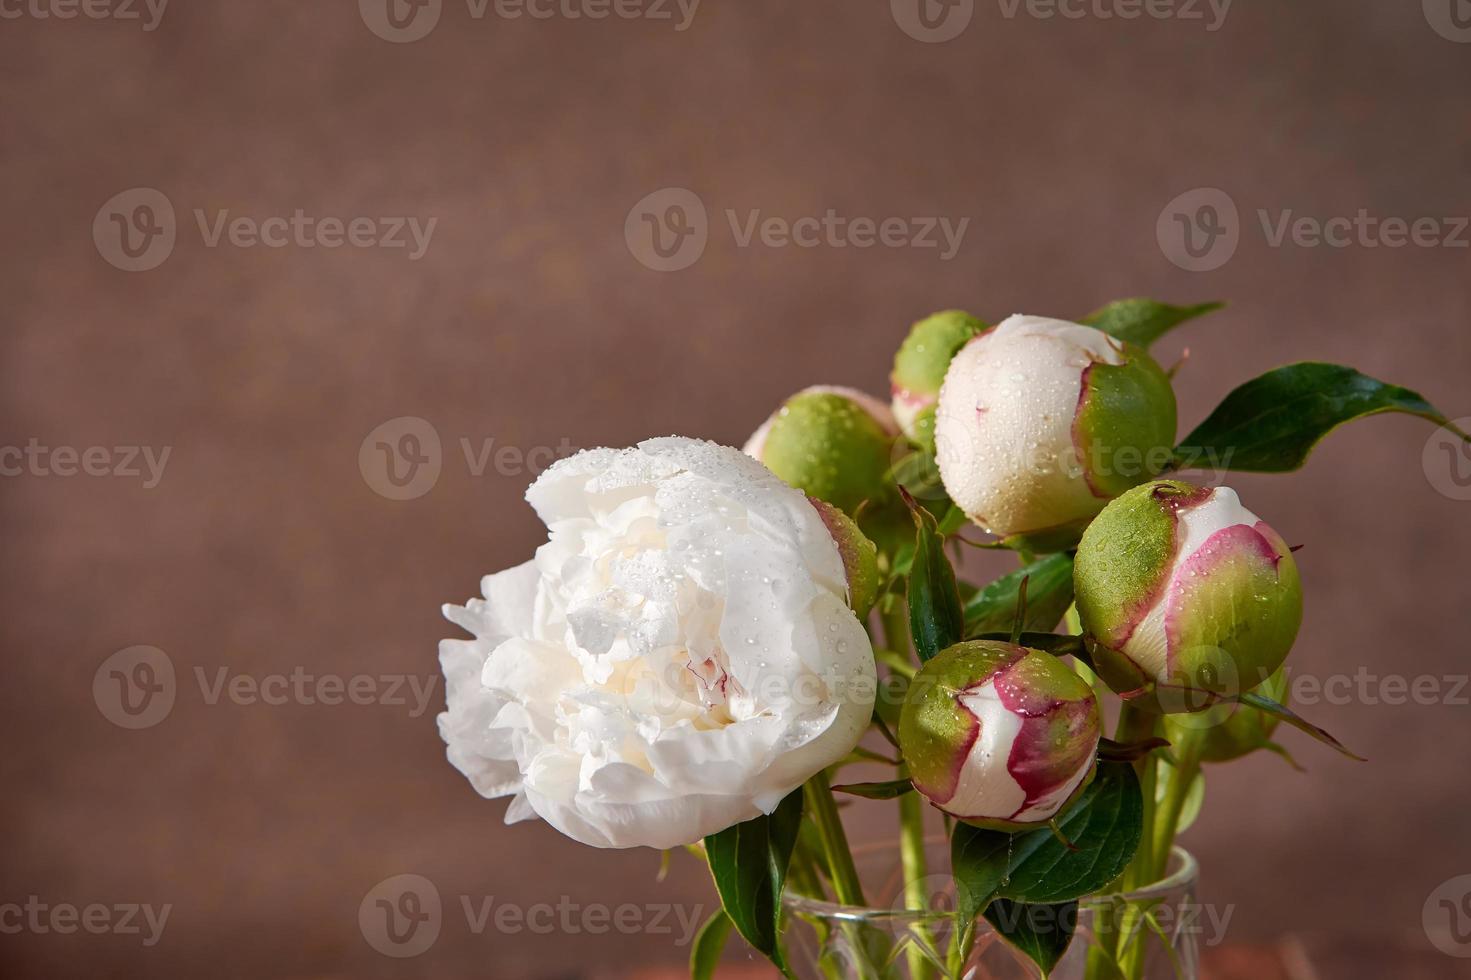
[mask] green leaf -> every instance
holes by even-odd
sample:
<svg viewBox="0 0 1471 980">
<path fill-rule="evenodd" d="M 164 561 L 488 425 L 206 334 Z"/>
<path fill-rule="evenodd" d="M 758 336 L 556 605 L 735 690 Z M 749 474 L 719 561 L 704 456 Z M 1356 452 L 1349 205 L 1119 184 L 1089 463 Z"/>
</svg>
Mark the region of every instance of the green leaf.
<svg viewBox="0 0 1471 980">
<path fill-rule="evenodd" d="M 1182 307 L 1166 304 L 1146 298 L 1134 298 L 1114 302 L 1084 318 L 1081 322 L 1125 341 L 1147 348 L 1161 336 L 1180 324 L 1222 308 L 1224 303 L 1214 302 Z"/>
<path fill-rule="evenodd" d="M 895 799 L 914 790 L 911 779 L 900 779 L 888 781 L 860 783 L 832 786 L 832 792 L 839 792 L 874 800 L 882 800 Z"/>
<path fill-rule="evenodd" d="M 1005 899 L 997 899 L 986 909 L 984 916 L 1003 938 L 1038 965 L 1044 978 L 1049 976 L 1068 948 L 1077 925 L 1078 905 L 1076 901 L 1061 904 L 1039 905 L 1013 902 Z"/>
<path fill-rule="evenodd" d="M 786 797 L 770 815 L 760 816 L 705 838 L 707 858 L 725 913 L 750 945 L 767 956 L 785 975 L 788 971 L 778 941 L 782 894 L 788 865 L 798 837 L 801 823 L 803 792 L 799 789 Z"/>
<path fill-rule="evenodd" d="M 967 636 L 1010 629 L 1017 604 L 1022 581 L 1027 580 L 1027 611 L 1022 628 L 1033 631 L 1048 631 L 1056 627 L 1073 599 L 1073 557 L 1066 552 L 1049 555 L 992 582 L 979 591 L 964 607 L 965 631 Z"/>
<path fill-rule="evenodd" d="M 1092 783 L 1056 822 L 1061 833 L 1072 845 L 1071 849 L 1049 828 L 1011 834 L 958 823 L 952 836 L 952 868 L 957 884 L 957 900 L 963 921 L 969 921 L 998 897 L 1033 904 L 1053 904 L 1071 901 L 1099 891 L 1116 878 L 1132 859 L 1142 836 L 1143 801 L 1139 781 L 1132 766 L 1122 763 L 1101 763 Z"/>
<path fill-rule="evenodd" d="M 732 926 L 731 918 L 722 910 L 716 912 L 701 928 L 697 934 L 693 943 L 690 960 L 690 970 L 691 980 L 711 980 L 718 965 Z"/>
<path fill-rule="evenodd" d="M 915 558 L 910 572 L 907 591 L 909 622 L 916 652 L 922 663 L 964 638 L 964 615 L 954 571 L 944 550 L 944 538 L 938 531 L 934 517 L 910 501 L 910 506 L 916 528 Z"/>
<path fill-rule="evenodd" d="M 1081 636 L 1062 634 L 1024 631 L 1018 641 L 1021 646 L 1050 653 L 1058 657 L 1071 656 L 1087 665 L 1091 665 L 1091 660 L 1086 650 Z M 996 640 L 1011 642 L 1011 633 L 1003 631 L 995 631 L 971 637 L 971 639 Z"/>
<path fill-rule="evenodd" d="M 1254 472 L 1287 472 L 1302 466 L 1313 447 L 1331 431 L 1344 423 L 1370 415 L 1392 412 L 1416 415 L 1446 427 L 1470 442 L 1470 437 L 1451 426 L 1445 416 L 1414 391 L 1382 382 L 1344 366 L 1305 361 L 1273 370 L 1236 388 L 1175 450 L 1175 468 L 1190 468 L 1203 463 L 1212 468 Z"/>
</svg>

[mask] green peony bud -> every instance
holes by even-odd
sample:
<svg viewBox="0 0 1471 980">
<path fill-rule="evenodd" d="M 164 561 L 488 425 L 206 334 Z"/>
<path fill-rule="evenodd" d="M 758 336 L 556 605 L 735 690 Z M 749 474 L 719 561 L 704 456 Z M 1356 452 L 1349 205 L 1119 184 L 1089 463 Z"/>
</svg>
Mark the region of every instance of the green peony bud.
<svg viewBox="0 0 1471 980">
<path fill-rule="evenodd" d="M 1177 750 L 1193 742 L 1193 754 L 1203 762 L 1218 763 L 1231 761 L 1261 749 L 1286 753 L 1271 740 L 1281 718 L 1250 706 L 1237 703 L 1222 703 L 1193 714 L 1171 714 L 1165 718 L 1165 736 Z M 1255 692 L 1284 705 L 1288 704 L 1290 690 L 1285 668 L 1279 668 L 1268 680 L 1255 688 Z"/>
<path fill-rule="evenodd" d="M 934 407 L 946 373 L 954 356 L 967 342 L 988 328 L 982 321 L 962 311 L 952 310 L 936 313 L 914 324 L 895 356 L 891 380 L 893 415 L 906 436 L 915 443 L 930 452 L 934 450 Z"/>
<path fill-rule="evenodd" d="M 898 737 L 916 789 L 938 808 L 967 823 L 1010 830 L 1046 823 L 1078 795 L 1093 777 L 1102 721 L 1092 689 L 1075 673 L 1051 654 L 998 641 L 966 641 L 947 648 L 924 665 L 911 682 L 901 715 Z"/>
<path fill-rule="evenodd" d="M 809 388 L 794 395 L 751 436 L 744 449 L 789 484 L 852 515 L 865 500 L 877 501 L 892 495 L 888 475 L 892 442 L 899 432 L 888 407 L 871 396 L 850 388 L 820 386 Z"/>
<path fill-rule="evenodd" d="M 871 610 L 878 596 L 880 582 L 876 546 L 863 533 L 856 522 L 840 509 L 818 498 L 808 497 L 832 536 L 842 558 L 847 578 L 850 606 L 861 621 Z"/>
<path fill-rule="evenodd" d="M 973 521 L 1002 538 L 1029 537 L 1037 549 L 1053 550 L 1074 544 L 1080 531 L 1113 497 L 1163 471 L 1171 460 L 1176 426 L 1176 402 L 1168 378 L 1146 352 L 1091 327 L 1033 316 L 1015 316 L 972 340 L 953 359 L 939 396 L 935 421 L 936 453 L 946 491 Z"/>
<path fill-rule="evenodd" d="M 1280 668 L 1294 642 L 1301 619 L 1302 599 L 1297 569 L 1289 549 L 1275 531 L 1242 506 L 1230 488 L 1203 489 L 1178 481 L 1158 481 L 1130 490 L 1108 506 L 1087 529 L 1078 548 L 1074 571 L 1076 601 L 1085 637 L 1100 675 L 1119 694 L 1142 696 L 1165 713 L 1201 710 L 1214 700 L 1208 694 L 1235 695 L 1259 685 Z"/>
</svg>

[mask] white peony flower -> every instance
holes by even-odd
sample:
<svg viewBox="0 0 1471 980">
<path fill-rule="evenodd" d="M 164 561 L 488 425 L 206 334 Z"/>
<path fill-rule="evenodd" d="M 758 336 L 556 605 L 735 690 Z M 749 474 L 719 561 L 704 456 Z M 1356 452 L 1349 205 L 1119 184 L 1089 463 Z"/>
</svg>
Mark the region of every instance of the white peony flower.
<svg viewBox="0 0 1471 980">
<path fill-rule="evenodd" d="M 556 463 L 535 481 L 525 495 L 550 531 L 532 561 L 483 579 L 484 599 L 444 608 L 446 616 L 475 635 L 475 640 L 442 640 L 439 654 L 447 682 L 447 708 L 438 721 L 449 759 L 488 798 L 513 795 L 506 822 L 539 816 L 567 835 L 595 847 L 669 847 L 687 844 L 771 810 L 809 777 L 851 752 L 869 723 L 876 690 L 873 654 L 867 635 L 846 601 L 847 585 L 839 550 L 809 499 L 738 450 L 695 440 L 665 437 L 632 448 L 587 450 Z"/>
</svg>

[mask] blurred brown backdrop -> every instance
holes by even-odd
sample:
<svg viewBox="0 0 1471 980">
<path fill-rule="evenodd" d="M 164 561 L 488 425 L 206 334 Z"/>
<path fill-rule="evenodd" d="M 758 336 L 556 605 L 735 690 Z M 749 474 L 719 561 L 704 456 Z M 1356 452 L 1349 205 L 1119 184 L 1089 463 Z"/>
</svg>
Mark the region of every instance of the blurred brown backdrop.
<svg viewBox="0 0 1471 980">
<path fill-rule="evenodd" d="M 2 445 L 109 449 L 93 469 L 126 470 L 115 446 L 171 450 L 161 477 L 58 475 L 68 457 L 31 457 L 4 478 L 3 636 L 0 903 L 171 905 L 163 935 L 0 932 L 0 967 L 7 976 L 577 976 L 628 961 L 682 962 L 676 935 L 472 931 L 459 903 L 670 903 L 711 908 L 705 872 L 680 856 L 661 885 L 656 853 L 588 851 L 538 824 L 500 825 L 503 804 L 482 801 L 444 760 L 432 717 L 443 701 L 359 704 L 253 703 L 200 689 L 224 676 L 437 677 L 438 604 L 474 594 L 479 575 L 523 560 L 543 533 L 520 496 L 532 473 L 517 460 L 539 447 L 618 445 L 673 431 L 738 444 L 785 394 L 819 380 L 885 392 L 889 359 L 908 322 L 937 308 L 1077 315 L 1120 295 L 1230 300 L 1230 309 L 1161 343 L 1162 362 L 1192 352 L 1178 383 L 1184 434 L 1238 381 L 1292 359 L 1330 358 L 1417 388 L 1454 416 L 1471 414 L 1467 248 L 1272 245 L 1257 216 L 1445 218 L 1471 214 L 1471 49 L 1428 2 L 1242 0 L 1216 19 L 1047 17 L 982 0 L 953 41 L 923 43 L 900 2 L 705 0 L 689 18 L 673 3 L 624 18 L 509 17 L 448 0 L 423 38 L 395 44 L 428 22 L 392 29 L 378 3 L 175 0 L 160 20 L 49 16 L 67 8 L 29 0 L 0 19 Z M 1212 773 L 1206 815 L 1186 839 L 1202 858 L 1206 899 L 1234 909 L 1230 938 L 1254 942 L 1294 930 L 1430 948 L 1421 911 L 1438 885 L 1471 869 L 1467 819 L 1471 710 L 1461 689 L 1426 707 L 1357 696 L 1310 713 L 1373 760 L 1358 766 L 1289 734 L 1306 775 L 1266 756 Z M 1296 477 L 1233 479 L 1251 506 L 1298 544 L 1309 606 L 1295 662 L 1301 673 L 1439 678 L 1445 695 L 1467 671 L 1469 504 L 1453 476 L 1422 463 L 1429 425 L 1387 416 L 1336 433 Z M 726 218 L 821 216 L 970 219 L 959 248 L 740 246 Z M 436 221 L 421 258 L 408 248 L 208 245 L 217 218 L 291 216 Z M 377 882 L 403 872 L 433 880 L 446 906 L 438 942 L 414 960 L 379 956 L 358 929 L 358 907 Z M 689 268 L 659 273 L 638 262 L 624 232 L 632 207 L 661 188 L 688 188 L 708 211 L 708 244 Z M 178 678 L 172 712 L 148 728 L 115 726 L 94 700 L 93 679 L 110 654 L 138 644 L 164 650 Z M 1156 234 L 1167 204 L 1195 188 L 1220 188 L 1238 208 L 1236 253 L 1208 272 L 1178 268 Z M 371 430 L 402 415 L 425 419 L 443 443 L 438 481 L 414 500 L 389 500 L 358 453 Z M 151 263 L 167 213 L 140 211 L 136 187 L 157 190 L 173 209 L 174 247 L 151 271 L 128 272 L 114 213 Z M 511 447 L 477 476 L 461 449 Z"/>
</svg>

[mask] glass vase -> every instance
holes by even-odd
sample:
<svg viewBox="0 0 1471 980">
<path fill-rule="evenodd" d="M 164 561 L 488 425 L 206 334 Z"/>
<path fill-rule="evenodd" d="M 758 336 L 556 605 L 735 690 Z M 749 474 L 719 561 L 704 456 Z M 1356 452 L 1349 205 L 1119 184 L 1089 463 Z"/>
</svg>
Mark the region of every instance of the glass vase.
<svg viewBox="0 0 1471 980">
<path fill-rule="evenodd" d="M 979 920 L 968 943 L 954 910 L 953 885 L 948 875 L 932 874 L 907 888 L 896 871 L 869 891 L 870 898 L 896 896 L 887 907 L 853 908 L 789 892 L 784 899 L 784 940 L 789 967 L 799 980 L 1034 980 L 1043 976 L 1037 965 L 1006 942 L 986 919 Z M 1124 893 L 1091 896 L 1078 902 L 1072 942 L 1048 980 L 1198 980 L 1199 949 L 1205 928 L 1203 909 L 1195 899 L 1198 866 L 1190 853 L 1175 847 L 1165 878 L 1152 885 Z M 1069 915 L 1068 906 L 1043 906 L 1040 915 Z M 926 910 L 908 909 L 918 895 L 925 895 Z"/>
</svg>

